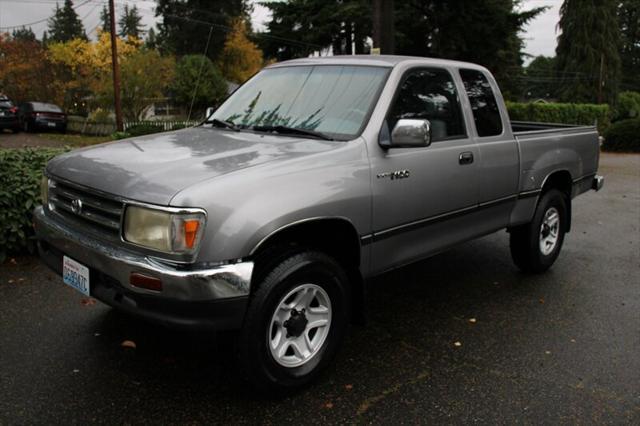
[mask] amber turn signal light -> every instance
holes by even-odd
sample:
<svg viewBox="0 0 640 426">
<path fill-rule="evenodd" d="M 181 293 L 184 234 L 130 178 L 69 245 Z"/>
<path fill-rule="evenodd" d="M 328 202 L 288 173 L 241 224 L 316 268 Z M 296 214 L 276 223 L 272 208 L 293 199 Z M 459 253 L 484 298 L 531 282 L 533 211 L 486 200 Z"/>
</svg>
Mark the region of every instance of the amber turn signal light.
<svg viewBox="0 0 640 426">
<path fill-rule="evenodd" d="M 184 225 L 185 245 L 189 248 L 193 248 L 195 243 L 200 222 L 197 220 L 184 220 Z"/>
</svg>

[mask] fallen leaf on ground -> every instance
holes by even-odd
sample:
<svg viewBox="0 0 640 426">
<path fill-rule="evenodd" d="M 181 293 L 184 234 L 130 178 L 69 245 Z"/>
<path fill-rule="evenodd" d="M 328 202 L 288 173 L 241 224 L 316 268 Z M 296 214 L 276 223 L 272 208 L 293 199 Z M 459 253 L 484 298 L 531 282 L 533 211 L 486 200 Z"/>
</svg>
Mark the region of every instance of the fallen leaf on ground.
<svg viewBox="0 0 640 426">
<path fill-rule="evenodd" d="M 547 351 L 549 350 L 545 351 L 545 354 L 550 355 L 551 353 L 551 351 Z"/>
<path fill-rule="evenodd" d="M 81 304 L 84 306 L 90 306 L 96 304 L 96 300 L 91 298 L 82 298 L 81 300 Z"/>
<path fill-rule="evenodd" d="M 470 318 L 468 321 L 471 323 L 475 323 L 477 322 L 476 318 Z"/>
<path fill-rule="evenodd" d="M 96 337 L 99 337 L 101 334 L 96 332 L 95 334 L 94 332 L 94 336 Z"/>
<path fill-rule="evenodd" d="M 77 373 L 81 370 L 78 369 L 75 369 L 74 368 L 73 373 Z"/>
<path fill-rule="evenodd" d="M 346 384 L 345 387 L 346 390 L 351 390 L 353 389 L 353 385 L 351 384 Z"/>
<path fill-rule="evenodd" d="M 574 339 L 569 340 L 573 343 L 576 343 L 576 340 Z"/>
<path fill-rule="evenodd" d="M 11 258 L 9 261 L 11 264 L 16 265 L 17 263 L 16 259 L 15 258 Z"/>
<path fill-rule="evenodd" d="M 328 409 L 332 409 L 333 407 L 333 403 L 329 402 L 328 402 L 324 404 L 324 407 Z"/>
<path fill-rule="evenodd" d="M 542 304 L 546 303 L 545 302 L 545 301 L 542 297 L 540 300 L 539 298 L 539 303 Z"/>
<path fill-rule="evenodd" d="M 136 349 L 136 344 L 134 341 L 128 340 L 126 340 L 121 343 L 121 345 L 122 347 Z"/>
<path fill-rule="evenodd" d="M 457 342 L 454 342 L 454 346 L 459 347 L 463 346 L 461 345 L 463 344 L 459 341 L 455 341 Z"/>
<path fill-rule="evenodd" d="M 14 283 L 14 280 L 13 279 L 9 279 L 8 282 L 10 284 Z"/>
</svg>

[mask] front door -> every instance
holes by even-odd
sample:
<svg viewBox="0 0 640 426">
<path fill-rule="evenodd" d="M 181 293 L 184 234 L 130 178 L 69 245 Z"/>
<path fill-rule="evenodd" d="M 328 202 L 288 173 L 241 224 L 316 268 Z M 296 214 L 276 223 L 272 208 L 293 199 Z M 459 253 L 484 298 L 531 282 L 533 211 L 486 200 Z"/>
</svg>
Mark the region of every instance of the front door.
<svg viewBox="0 0 640 426">
<path fill-rule="evenodd" d="M 373 195 L 373 239 L 371 271 L 377 273 L 428 255 L 469 237 L 473 232 L 470 224 L 460 219 L 468 211 L 473 211 L 478 203 L 478 148 L 474 140 L 469 135 L 465 122 L 455 81 L 448 70 L 437 68 L 410 69 L 403 77 L 387 116 L 386 123 L 390 131 L 401 118 L 416 118 L 429 120 L 432 132 L 432 143 L 428 147 L 396 148 L 381 149 L 371 155 Z"/>
</svg>

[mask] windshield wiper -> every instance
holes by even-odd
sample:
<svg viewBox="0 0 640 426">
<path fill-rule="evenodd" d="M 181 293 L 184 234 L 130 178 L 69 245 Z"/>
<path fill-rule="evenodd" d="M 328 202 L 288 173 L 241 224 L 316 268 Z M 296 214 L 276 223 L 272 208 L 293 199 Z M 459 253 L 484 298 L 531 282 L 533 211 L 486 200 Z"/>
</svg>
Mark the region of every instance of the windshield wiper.
<svg viewBox="0 0 640 426">
<path fill-rule="evenodd" d="M 221 120 L 216 118 L 215 118 L 205 121 L 206 124 L 212 124 L 217 127 L 226 128 L 236 131 L 240 131 L 240 128 L 236 126 L 236 124 L 230 121 Z"/>
<path fill-rule="evenodd" d="M 297 128 L 290 127 L 279 125 L 259 125 L 250 127 L 250 130 L 259 131 L 270 132 L 274 132 L 282 134 L 294 134 L 298 135 L 309 136 L 326 140 L 333 141 L 334 139 L 323 133 L 315 131 Z"/>
</svg>

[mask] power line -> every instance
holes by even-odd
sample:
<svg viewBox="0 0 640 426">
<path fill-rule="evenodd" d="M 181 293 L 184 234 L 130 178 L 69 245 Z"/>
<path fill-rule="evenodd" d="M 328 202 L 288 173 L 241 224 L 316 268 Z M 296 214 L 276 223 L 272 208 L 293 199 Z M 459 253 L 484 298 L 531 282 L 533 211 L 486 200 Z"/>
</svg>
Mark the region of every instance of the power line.
<svg viewBox="0 0 640 426">
<path fill-rule="evenodd" d="M 21 28 L 30 26 L 45 22 L 54 17 L 56 15 L 54 14 L 50 16 L 39 20 L 28 23 L 24 23 L 19 25 L 0 27 L 0 30 L 8 30 Z M 89 3 L 93 1 L 94 0 L 85 0 L 85 1 L 79 4 L 72 7 L 74 10 Z"/>
</svg>

